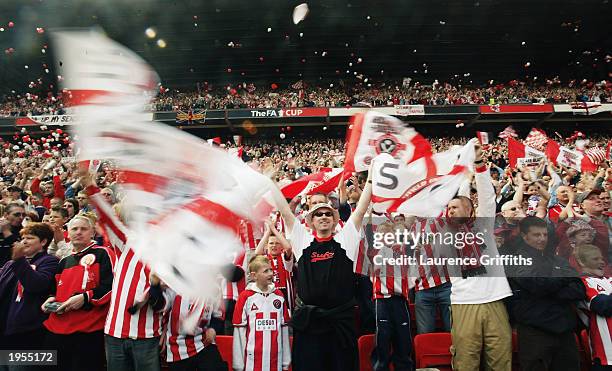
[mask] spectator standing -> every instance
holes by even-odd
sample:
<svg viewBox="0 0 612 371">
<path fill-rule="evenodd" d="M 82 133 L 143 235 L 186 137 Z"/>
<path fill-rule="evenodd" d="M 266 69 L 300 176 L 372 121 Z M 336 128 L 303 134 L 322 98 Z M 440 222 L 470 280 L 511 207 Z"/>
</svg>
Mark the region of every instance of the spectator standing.
<svg viewBox="0 0 612 371">
<path fill-rule="evenodd" d="M 55 276 L 58 266 L 58 259 L 46 253 L 46 249 L 53 237 L 53 232 L 50 227 L 42 223 L 33 223 L 21 230 L 21 241 L 16 243 L 12 250 L 12 260 L 6 263 L 0 271 L 0 349 L 8 350 L 41 349 L 44 333 L 43 321 L 48 317 L 39 309 L 55 284 Z"/>
<path fill-rule="evenodd" d="M 593 362 L 591 370 L 596 371 L 612 370 L 612 278 L 605 275 L 606 264 L 600 250 L 595 245 L 580 245 L 576 252 L 576 259 L 581 268 L 581 277 L 586 289 L 586 299 L 579 304 L 579 314 L 588 330 L 589 336 L 589 343 Z"/>
<path fill-rule="evenodd" d="M 504 267 L 500 265 L 491 266 L 462 266 L 460 271 L 451 275 L 451 311 L 452 323 L 451 332 L 453 344 L 452 348 L 454 371 L 471 371 L 479 369 L 482 351 L 487 368 L 498 371 L 511 371 L 511 329 L 508 315 L 503 299 L 513 294 L 504 273 Z M 499 255 L 493 234 L 496 205 L 495 200 L 496 196 L 488 168 L 484 163 L 480 146 L 476 144 L 475 171 L 475 178 L 478 202 L 478 207 L 476 211 L 469 198 L 459 197 L 452 200 L 448 205 L 449 227 L 452 232 L 470 230 L 474 233 L 482 233 L 484 240 L 484 246 L 472 246 L 472 252 L 478 255 L 480 250 L 485 249 L 488 256 L 493 258 Z M 457 253 L 467 253 L 465 247 Z M 478 217 L 474 222 L 473 216 Z"/>
<path fill-rule="evenodd" d="M 574 334 L 576 323 L 574 304 L 585 298 L 585 289 L 577 274 L 565 259 L 553 255 L 546 250 L 548 239 L 548 230 L 546 221 L 536 217 L 527 217 L 520 222 L 521 240 L 514 254 L 525 259 L 522 265 L 510 266 L 508 270 L 514 293 L 512 301 L 513 315 L 517 323 L 519 347 L 519 357 L 522 371 L 546 371 L 579 370 L 580 362 Z"/>
<path fill-rule="evenodd" d="M 251 259 L 248 266 L 249 274 L 252 282 L 248 284 L 246 290 L 240 293 L 233 316 L 234 333 L 233 340 L 233 358 L 232 367 L 238 371 L 276 371 L 287 370 L 291 361 L 291 353 L 288 330 L 289 314 L 287 304 L 281 291 L 275 288 L 273 281 L 274 273 L 268 258 L 259 254 Z"/>
<path fill-rule="evenodd" d="M 113 257 L 109 250 L 96 245 L 92 241 L 94 233 L 94 226 L 91 220 L 83 216 L 76 216 L 69 224 L 69 234 L 73 248 L 73 254 L 61 260 L 58 269 L 53 296 L 49 297 L 42 307 L 43 311 L 51 314 L 44 324 L 48 331 L 45 347 L 58 350 L 58 370 L 102 370 L 104 363 L 104 337 L 103 333 L 104 323 L 109 307 L 113 277 Z M 60 304 L 57 309 L 50 309 L 48 305 L 52 303 Z"/>
<path fill-rule="evenodd" d="M 9 203 L 6 207 L 3 217 L 0 220 L 0 265 L 4 265 L 7 261 L 11 259 L 12 248 L 14 243 L 20 239 L 20 232 L 26 213 L 24 208 L 21 204 L 15 203 Z"/>
</svg>

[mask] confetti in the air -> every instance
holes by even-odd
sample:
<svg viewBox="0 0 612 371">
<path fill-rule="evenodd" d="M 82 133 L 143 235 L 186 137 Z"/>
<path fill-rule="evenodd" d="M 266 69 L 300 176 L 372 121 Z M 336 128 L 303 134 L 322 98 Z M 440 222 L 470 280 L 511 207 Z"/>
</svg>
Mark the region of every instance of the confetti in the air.
<svg viewBox="0 0 612 371">
<path fill-rule="evenodd" d="M 157 34 L 154 28 L 153 28 L 150 27 L 145 30 L 145 34 L 148 38 L 152 39 L 156 37 Z"/>
<path fill-rule="evenodd" d="M 294 8 L 293 15 L 292 14 L 293 23 L 297 25 L 297 24 L 305 19 L 309 12 L 309 8 L 307 3 L 302 3 Z"/>
</svg>

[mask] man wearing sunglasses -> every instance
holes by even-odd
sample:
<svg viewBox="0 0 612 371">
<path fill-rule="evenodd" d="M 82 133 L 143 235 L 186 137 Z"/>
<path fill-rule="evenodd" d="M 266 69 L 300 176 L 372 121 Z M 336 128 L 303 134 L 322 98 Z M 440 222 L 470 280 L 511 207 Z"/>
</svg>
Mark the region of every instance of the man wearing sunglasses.
<svg viewBox="0 0 612 371">
<path fill-rule="evenodd" d="M 25 209 L 21 204 L 15 203 L 11 203 L 6 208 L 5 214 L 0 219 L 0 266 L 2 265 L 11 258 L 11 251 L 13 244 L 20 239 L 20 232 L 25 215 Z"/>
<path fill-rule="evenodd" d="M 339 220 L 338 212 L 328 203 L 314 204 L 305 218 L 312 231 L 308 231 L 306 227 L 297 221 L 282 194 L 276 188 L 274 194 L 276 203 L 284 219 L 297 263 L 298 295 L 292 321 L 294 336 L 292 361 L 294 371 L 311 370 L 358 370 L 357 339 L 354 326 L 355 280 L 353 264 L 358 254 L 362 222 L 371 198 L 371 181 L 369 177 L 356 208 L 345 225 L 338 233 L 333 233 Z"/>
</svg>

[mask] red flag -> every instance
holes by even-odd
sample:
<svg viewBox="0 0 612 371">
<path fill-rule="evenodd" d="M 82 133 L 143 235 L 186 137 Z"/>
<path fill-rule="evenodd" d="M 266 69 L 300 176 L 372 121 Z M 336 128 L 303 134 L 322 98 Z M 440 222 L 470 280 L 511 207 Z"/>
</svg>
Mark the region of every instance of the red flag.
<svg viewBox="0 0 612 371">
<path fill-rule="evenodd" d="M 560 145 L 555 141 L 550 139 L 547 143 L 546 152 L 545 152 L 548 159 L 553 162 L 553 164 L 557 165 L 557 157 L 559 156 L 560 150 Z"/>
</svg>

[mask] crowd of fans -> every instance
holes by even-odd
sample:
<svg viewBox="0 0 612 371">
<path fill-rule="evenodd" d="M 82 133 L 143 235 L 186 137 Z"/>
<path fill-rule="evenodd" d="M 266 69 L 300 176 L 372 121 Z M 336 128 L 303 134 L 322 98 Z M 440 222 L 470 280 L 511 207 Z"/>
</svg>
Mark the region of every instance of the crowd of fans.
<svg viewBox="0 0 612 371">
<path fill-rule="evenodd" d="M 350 85 L 341 83 L 325 86 L 311 85 L 301 82 L 284 87 L 273 84 L 269 86 L 257 86 L 245 83 L 237 86 L 215 86 L 206 84 L 198 85 L 197 91 L 181 91 L 176 89 L 160 88 L 160 93 L 149 108 L 158 111 L 213 109 L 263 108 L 318 107 L 341 107 L 363 105 L 375 107 L 410 104 L 438 105 L 488 104 L 547 103 L 598 102 L 612 102 L 611 83 L 604 81 L 597 83 L 572 81 L 562 86 L 558 80 L 550 80 L 543 84 L 525 83 L 514 80 L 507 83 L 492 83 L 486 86 L 463 86 L 436 82 L 427 85 L 416 82 L 390 82 L 375 84 Z M 61 92 L 56 96 L 50 94 L 26 94 L 5 96 L 0 105 L 0 116 L 52 115 L 65 113 L 64 105 L 66 92 Z"/>
<path fill-rule="evenodd" d="M 117 172 L 110 162 L 89 165 L 95 175 L 91 178 L 80 172 L 68 145 L 50 152 L 15 149 L 8 144 L 0 164 L 0 268 L 0 345 L 6 349 L 59 349 L 61 369 L 102 369 L 106 361 L 109 370 L 123 370 L 129 362 L 152 370 L 159 369 L 159 338 L 165 335 L 163 357 L 174 369 L 195 369 L 197 363 L 227 367 L 213 346 L 215 334 L 235 334 L 234 369 L 243 370 L 255 349 L 243 350 L 253 343 L 243 331 L 251 306 L 272 305 L 256 295 L 277 299 L 272 310 L 280 310 L 278 323 L 266 322 L 260 326 L 278 326 L 278 348 L 285 341 L 288 316 L 281 321 L 283 307 L 290 313 L 300 307 L 296 294 L 299 255 L 295 255 L 297 226 L 275 215 L 255 237 L 233 271 L 222 281 L 224 303 L 206 304 L 199 330 L 186 333 L 176 319 L 193 312 L 196 303 L 186 304 L 131 254 L 122 220 L 122 195 Z M 610 281 L 608 262 L 612 259 L 612 170 L 605 160 L 594 173 L 583 173 L 546 163 L 534 168 L 510 169 L 505 142 L 498 140 L 485 147 L 472 180 L 463 195 L 449 203 L 449 216 L 461 211 L 494 219 L 495 239 L 486 250 L 535 259 L 531 271 L 511 267 L 506 271 L 510 287 L 503 277 L 486 277 L 495 285 L 487 295 L 502 294 L 492 299 L 458 300 L 445 269 L 410 272 L 411 290 L 403 283 L 394 289 L 393 276 L 372 268 L 356 268 L 355 286 L 360 322 L 349 333 L 376 333 L 378 345 L 373 356 L 374 369 L 384 370 L 392 360 L 397 370 L 413 368 L 411 341 L 400 341 L 394 334 L 404 338 L 407 330 L 396 311 L 415 303 L 416 334 L 449 330 L 464 343 L 453 343 L 456 370 L 477 370 L 482 348 L 486 354 L 481 361 L 496 370 L 509 370 L 512 362 L 505 333 L 518 328 L 520 361 L 524 370 L 575 370 L 579 362 L 574 334 L 587 327 L 594 342 L 599 318 L 610 325 L 610 287 L 592 290 L 591 282 Z M 609 99 L 605 87 L 529 89 L 518 85 L 498 88 L 475 89 L 416 87 L 355 90 L 352 97 L 339 90 L 332 94 L 321 88 L 306 89 L 303 101 L 316 106 L 341 106 L 361 101 L 375 105 L 411 103 L 444 104 L 503 102 L 563 101 Z M 313 138 L 309 140 L 245 143 L 243 158 L 274 179 L 280 187 L 327 167 L 343 167 L 344 140 Z M 336 191 L 293 200 L 289 206 L 299 219 L 319 233 L 319 218 L 358 224 L 351 216 L 361 211 L 359 201 L 369 188 L 367 174 L 358 174 L 353 178 L 343 180 Z M 257 91 L 247 94 L 163 95 L 157 99 L 158 109 L 253 107 L 299 104 L 295 91 L 279 91 L 275 97 Z M 405 214 L 387 215 L 372 228 L 372 218 L 364 220 L 366 236 L 373 230 L 391 232 L 425 227 L 426 222 Z M 467 138 L 428 138 L 436 152 L 467 143 Z M 593 345 L 593 370 L 612 366 L 611 359 L 602 358 L 602 345 Z M 416 241 L 412 247 L 392 248 L 392 254 L 428 253 Z M 24 112 L 30 102 L 18 100 L 5 113 Z M 290 358 L 279 350 L 280 357 L 271 369 L 286 369 Z M 605 147 L 610 137 L 592 136 L 589 145 Z M 497 322 L 479 325 L 484 312 L 468 312 L 478 307 Z M 490 204 L 485 204 L 484 184 L 494 185 Z M 369 261 L 383 250 L 367 250 L 361 258 Z M 318 338 L 324 339 L 338 329 L 331 323 Z M 588 319 L 582 326 L 576 319 L 575 307 Z M 604 339 L 603 354 L 611 355 L 610 339 Z M 271 282 L 281 291 L 266 291 Z M 320 358 L 332 362 L 334 357 L 326 353 Z M 324 323 L 333 320 L 318 313 Z M 481 214 L 490 205 L 491 215 Z M 250 260 L 255 254 L 266 258 Z"/>
</svg>

